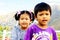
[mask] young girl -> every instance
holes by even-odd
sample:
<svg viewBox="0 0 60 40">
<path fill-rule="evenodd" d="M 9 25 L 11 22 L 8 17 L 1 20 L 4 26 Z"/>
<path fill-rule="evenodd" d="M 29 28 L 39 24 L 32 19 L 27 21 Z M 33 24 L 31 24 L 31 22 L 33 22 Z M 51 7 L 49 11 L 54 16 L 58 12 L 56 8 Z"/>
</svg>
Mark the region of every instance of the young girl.
<svg viewBox="0 0 60 40">
<path fill-rule="evenodd" d="M 55 31 L 52 27 L 51 29 L 51 26 L 48 26 L 48 23 L 50 19 L 51 15 L 51 7 L 47 4 L 43 2 L 38 4 L 37 4 L 34 9 L 35 17 L 38 23 L 36 24 L 31 25 L 28 29 L 25 36 L 24 40 L 57 40 L 57 36 Z"/>
<path fill-rule="evenodd" d="M 15 14 L 15 18 L 17 22 L 18 20 L 18 25 L 14 27 L 12 31 L 11 40 L 23 40 L 25 32 L 29 25 L 30 25 L 31 21 L 35 20 L 33 18 L 35 17 L 31 17 L 35 15 L 31 14 L 33 13 L 25 10 L 22 11 L 20 11 Z"/>
</svg>

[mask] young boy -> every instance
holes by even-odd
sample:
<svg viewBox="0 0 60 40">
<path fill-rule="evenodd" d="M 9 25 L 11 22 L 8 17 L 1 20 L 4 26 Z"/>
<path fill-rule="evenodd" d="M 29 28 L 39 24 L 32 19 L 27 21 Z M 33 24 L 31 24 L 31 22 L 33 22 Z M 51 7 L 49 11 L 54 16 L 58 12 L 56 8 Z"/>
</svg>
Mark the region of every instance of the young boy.
<svg viewBox="0 0 60 40">
<path fill-rule="evenodd" d="M 51 7 L 46 3 L 42 2 L 42 3 L 37 4 L 34 9 L 34 14 L 36 19 L 38 23 L 36 24 L 31 25 L 28 29 L 25 36 L 24 40 L 57 40 L 57 36 L 55 31 L 52 27 L 51 29 L 51 26 L 48 26 L 48 23 L 51 17 Z"/>
</svg>

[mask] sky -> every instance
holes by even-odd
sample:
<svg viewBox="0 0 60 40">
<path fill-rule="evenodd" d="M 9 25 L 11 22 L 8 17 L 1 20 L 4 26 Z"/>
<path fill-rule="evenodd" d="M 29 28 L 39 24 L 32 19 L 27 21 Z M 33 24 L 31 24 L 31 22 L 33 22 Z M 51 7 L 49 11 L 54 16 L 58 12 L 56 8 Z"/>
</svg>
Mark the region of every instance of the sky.
<svg viewBox="0 0 60 40">
<path fill-rule="evenodd" d="M 9 13 L 18 11 L 19 10 L 33 10 L 35 5 L 41 2 L 43 2 L 47 3 L 51 5 L 60 5 L 60 1 L 58 0 L 0 0 L 0 15 L 5 15 Z"/>
</svg>

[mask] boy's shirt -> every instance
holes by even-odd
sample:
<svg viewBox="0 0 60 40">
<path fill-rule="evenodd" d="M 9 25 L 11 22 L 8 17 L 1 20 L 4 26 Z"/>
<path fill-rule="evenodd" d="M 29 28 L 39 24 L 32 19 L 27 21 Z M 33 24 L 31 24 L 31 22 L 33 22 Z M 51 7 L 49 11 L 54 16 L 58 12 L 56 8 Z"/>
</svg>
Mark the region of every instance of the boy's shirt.
<svg viewBox="0 0 60 40">
<path fill-rule="evenodd" d="M 12 32 L 11 36 L 11 40 L 23 40 L 24 36 L 26 31 L 25 30 L 21 30 L 19 26 L 20 25 L 16 26 L 13 28 L 11 34 Z"/>
<path fill-rule="evenodd" d="M 36 24 L 34 24 L 31 26 L 30 27 L 27 31 L 25 36 L 25 40 L 57 40 L 56 32 L 51 28 L 49 26 L 47 29 L 43 29 L 39 28 Z"/>
</svg>

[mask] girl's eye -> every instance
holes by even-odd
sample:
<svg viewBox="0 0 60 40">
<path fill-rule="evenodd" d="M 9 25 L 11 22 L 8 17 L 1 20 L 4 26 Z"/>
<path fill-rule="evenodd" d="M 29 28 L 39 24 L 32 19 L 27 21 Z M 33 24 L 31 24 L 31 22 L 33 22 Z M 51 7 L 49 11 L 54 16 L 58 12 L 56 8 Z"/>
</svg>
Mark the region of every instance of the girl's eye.
<svg viewBox="0 0 60 40">
<path fill-rule="evenodd" d="M 50 15 L 48 14 L 46 13 L 46 15 Z"/>
<path fill-rule="evenodd" d="M 24 18 L 21 18 L 22 21 Z"/>
</svg>

